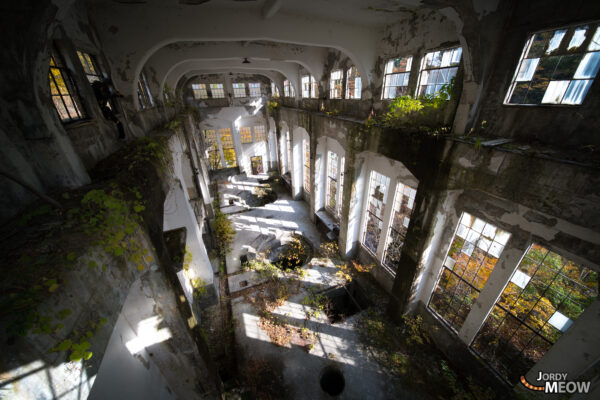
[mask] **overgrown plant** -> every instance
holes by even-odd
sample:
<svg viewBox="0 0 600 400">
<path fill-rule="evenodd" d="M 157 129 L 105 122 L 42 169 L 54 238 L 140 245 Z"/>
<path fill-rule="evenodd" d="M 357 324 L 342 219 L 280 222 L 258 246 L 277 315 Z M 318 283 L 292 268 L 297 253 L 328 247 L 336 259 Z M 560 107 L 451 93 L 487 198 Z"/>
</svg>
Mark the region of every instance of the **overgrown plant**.
<svg viewBox="0 0 600 400">
<path fill-rule="evenodd" d="M 233 241 L 233 237 L 235 236 L 235 231 L 232 224 L 231 220 L 220 209 L 218 199 L 216 199 L 213 204 L 215 212 L 215 221 L 214 225 L 215 235 L 217 243 L 217 249 L 220 256 L 224 259 L 226 255 L 230 250 L 230 247 Z"/>
</svg>

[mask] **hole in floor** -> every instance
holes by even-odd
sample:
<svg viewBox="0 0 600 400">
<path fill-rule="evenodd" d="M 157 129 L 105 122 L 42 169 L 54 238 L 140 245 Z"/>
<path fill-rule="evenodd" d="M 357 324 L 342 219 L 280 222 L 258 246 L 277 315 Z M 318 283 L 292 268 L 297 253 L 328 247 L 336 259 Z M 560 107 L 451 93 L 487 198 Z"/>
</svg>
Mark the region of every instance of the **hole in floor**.
<svg viewBox="0 0 600 400">
<path fill-rule="evenodd" d="M 328 297 L 329 301 L 327 302 L 325 311 L 328 318 L 332 324 L 345 321 L 345 319 L 370 306 L 370 303 L 360 286 L 354 282 L 352 282 L 344 286 L 332 289 L 323 294 Z"/>
<path fill-rule="evenodd" d="M 329 366 L 324 368 L 321 374 L 320 383 L 322 390 L 331 396 L 336 396 L 342 393 L 344 389 L 345 385 L 345 380 L 343 375 L 341 371 L 335 367 Z"/>
<path fill-rule="evenodd" d="M 300 235 L 293 235 L 289 241 L 283 244 L 276 242 L 270 248 L 266 249 L 266 253 L 268 253 L 268 261 L 275 265 L 282 270 L 295 269 L 307 263 L 312 257 L 312 246 L 307 240 Z"/>
<path fill-rule="evenodd" d="M 246 280 L 242 280 L 244 281 L 239 282 L 239 286 L 242 287 L 247 287 L 248 285 L 248 281 Z"/>
</svg>

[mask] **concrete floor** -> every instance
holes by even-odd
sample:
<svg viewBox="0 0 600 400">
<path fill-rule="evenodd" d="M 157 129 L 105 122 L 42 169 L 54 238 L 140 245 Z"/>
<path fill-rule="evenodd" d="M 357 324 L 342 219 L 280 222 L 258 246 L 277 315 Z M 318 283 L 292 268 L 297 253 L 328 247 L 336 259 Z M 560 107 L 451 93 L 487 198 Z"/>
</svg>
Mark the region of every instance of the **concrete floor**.
<svg viewBox="0 0 600 400">
<path fill-rule="evenodd" d="M 321 241 L 321 237 L 314 224 L 310 221 L 308 205 L 303 201 L 294 201 L 287 195 L 282 195 L 276 202 L 248 211 L 230 215 L 237 232 L 232 251 L 227 258 L 227 268 L 229 275 L 230 288 L 243 279 L 248 279 L 251 283 L 244 288 L 243 296 L 234 298 L 231 304 L 238 358 L 242 361 L 249 359 L 262 360 L 281 367 L 285 389 L 284 393 L 273 393 L 271 398 L 310 399 L 329 399 L 333 398 L 321 389 L 320 380 L 323 368 L 334 365 L 342 372 L 345 380 L 344 391 L 336 399 L 361 399 L 422 398 L 417 394 L 408 392 L 402 388 L 398 379 L 384 371 L 368 353 L 360 342 L 356 328 L 356 321 L 361 316 L 360 312 L 342 322 L 331 324 L 324 313 L 305 322 L 308 306 L 301 304 L 310 291 L 324 291 L 344 283 L 336 275 L 337 267 L 329 260 L 314 257 L 305 267 L 307 274 L 302 279 L 299 290 L 272 312 L 291 326 L 304 327 L 317 334 L 317 339 L 312 349 L 292 344 L 281 346 L 272 343 L 267 333 L 259 327 L 260 314 L 249 300 L 257 288 L 250 287 L 262 281 L 251 272 L 240 273 L 240 255 L 256 250 L 261 244 L 274 238 L 279 239 L 295 232 L 301 232 L 317 250 Z M 224 184 L 221 192 L 230 195 L 247 187 L 252 187 L 252 178 L 248 182 Z"/>
</svg>

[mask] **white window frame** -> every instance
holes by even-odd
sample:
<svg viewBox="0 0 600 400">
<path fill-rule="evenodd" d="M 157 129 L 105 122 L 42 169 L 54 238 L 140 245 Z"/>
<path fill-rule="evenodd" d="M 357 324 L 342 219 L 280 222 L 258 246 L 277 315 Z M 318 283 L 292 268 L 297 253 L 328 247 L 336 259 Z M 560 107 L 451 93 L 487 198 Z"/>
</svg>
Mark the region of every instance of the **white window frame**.
<svg viewBox="0 0 600 400">
<path fill-rule="evenodd" d="M 384 75 L 382 93 L 382 99 L 393 99 L 397 97 L 403 96 L 408 94 L 408 87 L 410 75 L 412 67 L 412 56 L 404 56 L 391 59 L 386 62 L 384 70 Z M 394 67 L 397 64 L 404 65 L 403 67 Z M 402 69 L 395 72 L 393 70 L 396 68 Z M 394 93 L 391 96 L 392 88 Z"/>
</svg>

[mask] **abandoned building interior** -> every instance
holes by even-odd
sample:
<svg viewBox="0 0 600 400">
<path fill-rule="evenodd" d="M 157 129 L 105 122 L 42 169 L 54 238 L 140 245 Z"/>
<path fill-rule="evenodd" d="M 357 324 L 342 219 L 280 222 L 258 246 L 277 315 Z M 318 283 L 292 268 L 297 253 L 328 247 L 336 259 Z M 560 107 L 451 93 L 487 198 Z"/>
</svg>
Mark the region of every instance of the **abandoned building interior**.
<svg viewBox="0 0 600 400">
<path fill-rule="evenodd" d="M 0 398 L 14 399 L 600 399 L 600 128 L 600 2 L 583 0 L 3 0 L 0 93 Z"/>
</svg>

